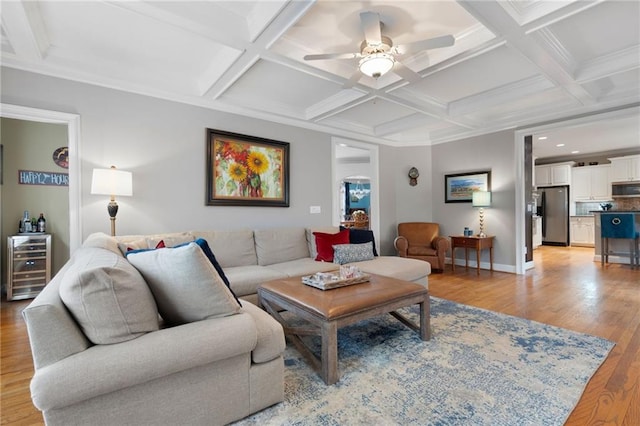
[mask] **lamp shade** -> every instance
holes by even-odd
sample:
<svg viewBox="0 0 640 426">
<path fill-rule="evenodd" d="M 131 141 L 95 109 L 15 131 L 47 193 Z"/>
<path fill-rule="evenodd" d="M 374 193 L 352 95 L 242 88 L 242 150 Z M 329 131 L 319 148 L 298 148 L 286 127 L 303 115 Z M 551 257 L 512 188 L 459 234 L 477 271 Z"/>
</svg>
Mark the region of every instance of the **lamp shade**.
<svg viewBox="0 0 640 426">
<path fill-rule="evenodd" d="M 485 191 L 476 191 L 472 193 L 472 207 L 489 207 L 491 204 L 491 192 Z"/>
<path fill-rule="evenodd" d="M 91 194 L 103 195 L 132 196 L 132 173 L 127 171 L 118 170 L 113 166 L 109 169 L 94 169 L 93 171 L 91 189 Z"/>
<path fill-rule="evenodd" d="M 366 56 L 360 60 L 359 67 L 360 71 L 364 74 L 371 77 L 377 78 L 387 73 L 393 68 L 395 61 L 394 57 L 390 54 L 386 53 L 375 53 Z"/>
</svg>

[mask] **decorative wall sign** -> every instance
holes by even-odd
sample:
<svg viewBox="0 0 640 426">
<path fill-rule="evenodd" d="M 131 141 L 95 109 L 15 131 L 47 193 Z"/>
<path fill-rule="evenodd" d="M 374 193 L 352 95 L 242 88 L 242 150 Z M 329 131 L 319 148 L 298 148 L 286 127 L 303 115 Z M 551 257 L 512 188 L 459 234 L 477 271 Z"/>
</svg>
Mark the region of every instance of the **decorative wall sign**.
<svg viewBox="0 0 640 426">
<path fill-rule="evenodd" d="M 60 147 L 53 152 L 53 160 L 55 164 L 62 168 L 68 169 L 68 147 Z"/>
<path fill-rule="evenodd" d="M 475 191 L 491 191 L 490 182 L 491 171 L 479 171 L 479 172 L 445 175 L 445 203 L 466 202 L 472 202 L 472 193 Z"/>
<path fill-rule="evenodd" d="M 41 171 L 18 170 L 19 184 L 32 185 L 64 186 L 68 186 L 69 182 L 68 173 L 45 172 Z"/>
<path fill-rule="evenodd" d="M 206 205 L 263 206 L 289 207 L 289 143 L 209 129 L 207 135 L 207 185 Z"/>
</svg>

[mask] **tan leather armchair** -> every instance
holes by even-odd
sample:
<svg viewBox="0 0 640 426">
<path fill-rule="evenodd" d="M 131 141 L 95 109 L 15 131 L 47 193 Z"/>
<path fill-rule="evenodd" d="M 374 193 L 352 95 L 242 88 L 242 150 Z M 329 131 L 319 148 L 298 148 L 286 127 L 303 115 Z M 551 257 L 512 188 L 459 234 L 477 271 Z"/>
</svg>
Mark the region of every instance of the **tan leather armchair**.
<svg viewBox="0 0 640 426">
<path fill-rule="evenodd" d="M 426 261 L 430 263 L 433 270 L 440 272 L 444 271 L 446 253 L 450 246 L 448 238 L 439 235 L 439 224 L 435 223 L 421 222 L 409 222 L 398 224 L 398 236 L 393 242 L 399 256 L 418 259 Z"/>
</svg>

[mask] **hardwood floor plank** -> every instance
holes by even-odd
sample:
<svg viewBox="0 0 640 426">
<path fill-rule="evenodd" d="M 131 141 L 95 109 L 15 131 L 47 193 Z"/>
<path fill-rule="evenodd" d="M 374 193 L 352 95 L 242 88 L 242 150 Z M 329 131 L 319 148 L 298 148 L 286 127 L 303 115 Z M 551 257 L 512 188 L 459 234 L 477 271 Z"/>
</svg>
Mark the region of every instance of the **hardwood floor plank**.
<svg viewBox="0 0 640 426">
<path fill-rule="evenodd" d="M 566 425 L 615 425 L 640 426 L 640 270 L 633 270 L 627 265 L 611 264 L 602 269 L 599 262 L 593 262 L 593 249 L 572 247 L 568 248 L 543 246 L 534 251 L 535 268 L 522 276 L 483 270 L 477 276 L 475 269 L 460 267 L 453 274 L 449 265 L 444 273 L 430 275 L 430 291 L 433 296 L 605 338 L 617 344 L 588 384 L 582 397 L 567 421 Z M 29 382 L 33 374 L 33 366 L 26 328 L 20 312 L 30 301 L 2 302 L 0 320 L 0 391 L 1 424 L 24 425 L 43 425 L 42 416 L 30 401 Z"/>
</svg>

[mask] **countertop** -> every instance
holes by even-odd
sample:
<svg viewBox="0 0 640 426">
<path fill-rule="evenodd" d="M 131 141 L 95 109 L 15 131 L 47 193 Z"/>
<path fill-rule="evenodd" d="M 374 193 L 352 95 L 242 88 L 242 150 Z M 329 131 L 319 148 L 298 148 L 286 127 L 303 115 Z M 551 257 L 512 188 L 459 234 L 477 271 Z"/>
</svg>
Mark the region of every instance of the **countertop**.
<svg viewBox="0 0 640 426">
<path fill-rule="evenodd" d="M 597 210 L 595 211 L 589 211 L 592 213 L 631 213 L 640 214 L 640 210 L 611 210 L 605 211 L 601 210 Z"/>
</svg>

